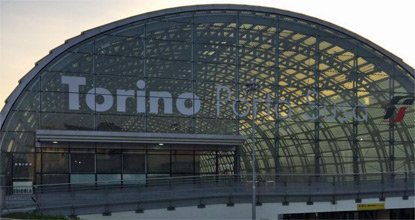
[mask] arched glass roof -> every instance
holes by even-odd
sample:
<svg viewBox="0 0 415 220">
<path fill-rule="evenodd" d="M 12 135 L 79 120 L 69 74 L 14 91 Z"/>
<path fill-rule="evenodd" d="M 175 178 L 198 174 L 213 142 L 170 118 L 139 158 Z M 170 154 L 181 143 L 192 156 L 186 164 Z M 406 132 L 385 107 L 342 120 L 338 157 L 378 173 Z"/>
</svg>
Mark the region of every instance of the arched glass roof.
<svg viewBox="0 0 415 220">
<path fill-rule="evenodd" d="M 244 116 L 233 113 L 242 113 L 253 106 L 243 100 L 251 100 L 245 91 L 245 84 L 255 78 L 262 88 L 255 95 L 257 111 L 255 135 L 256 139 L 258 171 L 264 173 L 341 173 L 394 172 L 414 170 L 414 119 L 413 108 L 398 122 L 390 122 L 397 118 L 400 104 L 413 105 L 415 79 L 413 69 L 404 63 L 400 59 L 358 35 L 326 22 L 295 13 L 268 8 L 231 5 L 206 5 L 163 10 L 129 18 L 87 31 L 53 50 L 44 58 L 22 79 L 20 84 L 12 94 L 2 112 L 1 143 L 2 152 L 33 152 L 35 145 L 35 130 L 42 129 L 207 134 L 236 134 L 251 137 L 252 114 Z M 201 105 L 200 110 L 189 115 L 182 114 L 176 107 L 166 111 L 166 103 L 159 105 L 156 111 L 161 114 L 152 113 L 148 105 L 145 112 L 139 112 L 137 106 L 140 88 L 138 82 L 143 80 L 147 91 L 168 91 L 175 106 L 181 99 L 185 106 L 194 105 L 197 98 L 183 99 L 180 95 L 186 92 L 198 95 Z M 79 108 L 70 109 L 70 87 L 62 82 L 64 76 L 85 80 L 74 95 L 79 98 Z M 250 155 L 253 143 L 249 137 L 242 149 L 242 170 L 250 170 Z M 117 101 L 123 97 L 125 103 L 125 112 L 114 104 L 104 111 L 97 110 L 100 103 L 105 102 L 106 95 Z M 97 96 L 96 110 L 87 104 L 88 94 Z M 134 95 L 118 95 L 118 90 L 134 90 Z M 144 98 L 149 103 L 152 95 L 146 91 Z M 106 88 L 110 94 L 100 92 L 95 88 Z M 233 93 L 227 96 L 226 89 L 217 90 L 225 86 Z M 229 98 L 218 107 L 218 99 Z M 390 117 L 386 117 L 388 109 L 392 110 Z"/>
</svg>

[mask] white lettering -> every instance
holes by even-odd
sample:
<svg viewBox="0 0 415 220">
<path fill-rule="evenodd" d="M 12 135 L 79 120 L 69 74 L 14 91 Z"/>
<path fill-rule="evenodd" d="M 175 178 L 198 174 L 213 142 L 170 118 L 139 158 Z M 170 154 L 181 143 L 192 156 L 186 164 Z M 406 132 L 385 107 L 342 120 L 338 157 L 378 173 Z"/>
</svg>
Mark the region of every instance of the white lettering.
<svg viewBox="0 0 415 220">
<path fill-rule="evenodd" d="M 216 88 L 216 107 L 217 117 L 221 116 L 220 115 L 220 111 L 221 105 L 230 101 L 230 98 L 232 93 L 229 87 L 220 85 L 217 85 Z M 225 90 L 226 94 L 227 94 L 225 99 L 222 99 L 221 92 L 221 90 Z"/>
<path fill-rule="evenodd" d="M 110 91 L 104 88 L 97 88 L 89 90 L 86 96 L 86 103 L 89 108 L 98 112 L 103 112 L 108 110 L 112 107 L 113 103 L 113 97 Z M 101 103 L 97 103 L 97 98 L 102 96 L 103 100 Z M 94 92 L 95 89 L 95 94 Z"/>
<path fill-rule="evenodd" d="M 69 109 L 72 110 L 79 110 L 80 108 L 79 95 L 79 87 L 86 84 L 86 79 L 85 77 L 65 76 L 61 76 L 61 80 L 62 84 L 66 84 L 68 85 L 69 97 Z"/>
<path fill-rule="evenodd" d="M 247 101 L 243 98 L 242 98 L 240 99 L 239 100 L 234 102 L 233 105 L 233 113 L 238 116 L 242 118 L 247 116 L 250 111 L 250 107 L 248 104 L 245 111 L 246 112 L 240 113 L 237 108 L 242 106 L 238 104 L 244 103 L 248 103 L 248 101 Z"/>
<path fill-rule="evenodd" d="M 136 109 L 137 113 L 145 113 L 146 111 L 146 106 L 145 91 L 136 91 L 137 104 L 137 108 Z M 138 80 L 136 84 L 137 88 L 143 90 L 145 87 L 145 82 L 142 80 Z"/>
<path fill-rule="evenodd" d="M 285 100 L 281 100 L 283 101 L 279 101 L 274 107 L 275 115 L 277 119 L 291 119 L 292 115 L 292 111 L 291 106 L 289 102 Z M 281 117 L 280 110 L 279 112 L 280 104 L 282 104 L 280 103 L 288 105 L 287 106 L 287 110 L 288 110 L 285 117 Z"/>
<path fill-rule="evenodd" d="M 198 113 L 201 107 L 201 102 L 198 96 L 192 93 L 188 92 L 187 93 L 183 93 L 178 96 L 176 103 L 176 107 L 178 111 L 182 114 L 187 115 L 193 115 Z M 185 100 L 189 100 L 192 102 L 192 106 L 186 107 L 185 102 L 187 101 Z"/>
<path fill-rule="evenodd" d="M 135 113 L 146 113 L 149 108 L 149 113 L 156 114 L 160 114 L 160 105 L 163 108 L 161 113 L 166 114 L 173 114 L 173 103 L 175 100 L 175 107 L 179 113 L 188 116 L 197 114 L 201 109 L 202 104 L 200 98 L 195 94 L 191 92 L 180 93 L 174 101 L 173 96 L 169 91 L 146 91 L 146 82 L 139 79 L 136 83 L 137 90 L 131 89 L 115 89 L 116 95 L 113 95 L 107 88 L 92 88 L 87 92 L 85 100 L 86 105 L 92 110 L 98 112 L 104 112 L 109 110 L 114 107 L 114 97 L 116 97 L 116 112 L 128 112 L 128 104 L 136 105 Z M 292 119 L 292 112 L 291 105 L 289 100 L 271 100 L 270 94 L 265 94 L 265 100 L 257 100 L 253 98 L 249 101 L 243 97 L 235 100 L 231 100 L 233 93 L 229 86 L 216 85 L 216 116 L 220 117 L 223 106 L 231 101 L 233 114 L 241 118 L 245 117 L 252 112 L 252 119 L 257 118 L 257 113 L 266 118 L 274 118 L 280 120 Z M 361 104 L 348 109 L 343 106 L 338 107 L 335 103 L 326 106 L 318 102 L 319 93 L 308 89 L 306 97 L 307 105 L 304 109 L 311 109 L 307 112 L 304 112 L 304 119 L 312 121 L 322 119 L 327 122 L 335 122 L 346 123 L 351 120 L 355 120 L 359 122 L 366 122 L 368 119 L 367 107 Z M 61 76 L 61 83 L 68 86 L 69 104 L 69 110 L 80 110 L 81 106 L 80 99 L 80 87 L 86 85 L 86 78 L 74 76 Z M 271 111 L 275 111 L 275 115 L 271 115 Z M 271 104 L 277 103 L 271 107 Z M 149 98 L 146 98 L 148 94 Z"/>
<path fill-rule="evenodd" d="M 134 90 L 122 90 L 118 89 L 117 92 L 117 111 L 120 112 L 126 112 L 126 103 L 128 98 L 133 98 L 134 96 Z"/>
<path fill-rule="evenodd" d="M 154 113 L 157 114 L 158 112 L 159 104 L 159 100 L 163 100 L 164 108 L 164 113 L 167 114 L 171 114 L 173 113 L 172 106 L 172 95 L 168 92 L 163 91 L 157 92 L 152 92 L 154 91 L 150 92 L 150 113 Z"/>
<path fill-rule="evenodd" d="M 368 114 L 366 106 L 359 104 L 357 106 L 353 107 L 353 116 L 356 121 L 360 122 L 365 121 L 363 122 L 367 122 L 368 116 Z M 360 117 L 357 115 L 361 112 L 363 112 L 363 116 L 361 117 Z"/>
</svg>

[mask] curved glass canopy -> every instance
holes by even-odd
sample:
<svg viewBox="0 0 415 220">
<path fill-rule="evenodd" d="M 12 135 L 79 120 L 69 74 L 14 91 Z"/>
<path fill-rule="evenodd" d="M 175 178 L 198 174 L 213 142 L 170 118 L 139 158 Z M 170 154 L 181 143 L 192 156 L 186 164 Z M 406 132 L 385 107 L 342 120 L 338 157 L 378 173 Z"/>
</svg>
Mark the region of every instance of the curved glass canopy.
<svg viewBox="0 0 415 220">
<path fill-rule="evenodd" d="M 258 171 L 262 173 L 360 173 L 414 171 L 414 123 L 413 104 L 415 80 L 413 71 L 395 57 L 354 34 L 322 21 L 293 13 L 276 10 L 245 6 L 208 6 L 203 7 L 188 7 L 151 13 L 88 31 L 79 37 L 68 41 L 64 50 L 52 51 L 52 57 L 30 77 L 9 106 L 3 113 L 4 120 L 1 130 L 1 147 L 4 172 L 9 173 L 7 164 L 11 153 L 33 157 L 35 149 L 35 130 L 40 129 L 205 134 L 234 134 L 248 137 L 241 151 L 241 172 L 250 172 L 251 126 L 255 122 Z M 252 93 L 247 93 L 245 84 L 255 79 L 261 88 L 254 95 L 254 107 L 251 99 Z M 399 110 L 407 107 L 403 118 Z M 257 114 L 253 118 L 252 108 Z M 210 166 L 206 160 L 204 166 Z"/>
</svg>

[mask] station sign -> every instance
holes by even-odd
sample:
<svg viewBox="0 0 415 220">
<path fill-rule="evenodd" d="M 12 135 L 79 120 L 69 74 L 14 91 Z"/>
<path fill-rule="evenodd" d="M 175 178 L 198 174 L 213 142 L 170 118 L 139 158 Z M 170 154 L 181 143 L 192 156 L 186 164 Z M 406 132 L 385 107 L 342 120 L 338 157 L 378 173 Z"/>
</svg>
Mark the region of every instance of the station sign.
<svg viewBox="0 0 415 220">
<path fill-rule="evenodd" d="M 385 208 L 385 204 L 383 203 L 369 203 L 367 204 L 357 204 L 357 211 L 363 211 L 380 210 L 384 210 Z"/>
<path fill-rule="evenodd" d="M 81 100 L 80 93 L 80 89 L 86 85 L 86 77 L 76 76 L 61 76 L 61 81 L 62 85 L 67 87 L 68 91 L 68 104 L 69 110 L 78 111 L 81 109 L 81 105 L 85 105 L 91 110 L 97 112 L 105 112 L 114 109 L 119 113 L 139 114 L 144 113 L 169 115 L 167 114 L 173 114 L 173 107 L 181 114 L 185 116 L 190 116 L 198 114 L 202 109 L 202 100 L 196 93 L 185 91 L 174 98 L 170 91 L 147 91 L 145 80 L 139 80 L 131 84 L 129 88 L 134 85 L 135 89 L 129 89 L 117 88 L 114 95 L 109 89 L 101 87 L 93 88 L 86 92 L 85 100 Z M 243 118 L 252 115 L 256 117 L 260 108 L 262 112 L 261 116 L 270 117 L 281 120 L 293 119 L 293 107 L 291 101 L 285 99 L 277 100 L 273 100 L 269 94 L 265 94 L 265 99 L 261 100 L 257 100 L 253 98 L 249 100 L 238 96 L 232 87 L 217 84 L 213 92 L 216 97 L 216 116 L 221 117 L 225 115 L 233 114 L 239 118 Z M 327 106 L 317 103 L 319 92 L 308 90 L 305 96 L 306 102 L 302 112 L 304 120 L 315 121 L 321 119 L 327 121 L 343 123 L 348 123 L 352 121 L 363 122 L 367 122 L 368 118 L 367 106 L 360 104 L 353 106 L 338 106 L 334 104 Z M 127 101 L 135 103 L 134 108 L 127 109 Z M 159 109 L 162 103 L 164 109 Z M 223 107 L 228 105 L 228 109 Z"/>
</svg>

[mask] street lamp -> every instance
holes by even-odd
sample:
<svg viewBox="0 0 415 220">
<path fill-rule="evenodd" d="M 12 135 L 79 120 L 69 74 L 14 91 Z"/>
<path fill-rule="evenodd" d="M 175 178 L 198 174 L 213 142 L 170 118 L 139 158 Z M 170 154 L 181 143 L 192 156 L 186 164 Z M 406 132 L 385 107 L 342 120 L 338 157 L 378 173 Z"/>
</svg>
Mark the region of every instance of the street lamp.
<svg viewBox="0 0 415 220">
<path fill-rule="evenodd" d="M 252 219 L 255 220 L 256 218 L 256 148 L 255 131 L 256 109 L 255 96 L 255 92 L 260 90 L 261 87 L 257 82 L 256 78 L 255 78 L 245 84 L 247 94 L 251 93 L 252 105 L 252 123 L 251 127 L 252 143 L 252 151 L 251 155 L 252 167 Z"/>
</svg>

